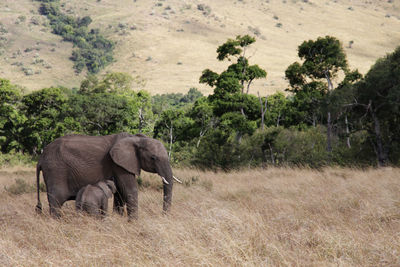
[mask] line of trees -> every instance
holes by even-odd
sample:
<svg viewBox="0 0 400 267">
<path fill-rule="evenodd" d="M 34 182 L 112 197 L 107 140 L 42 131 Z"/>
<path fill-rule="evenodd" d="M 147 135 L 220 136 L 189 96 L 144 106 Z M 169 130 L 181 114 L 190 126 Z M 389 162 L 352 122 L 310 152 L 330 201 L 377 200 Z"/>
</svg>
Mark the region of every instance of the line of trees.
<svg viewBox="0 0 400 267">
<path fill-rule="evenodd" d="M 213 93 L 204 97 L 196 88 L 191 88 L 187 94 L 167 94 L 151 96 L 146 91 L 132 92 L 132 77 L 122 73 L 109 73 L 101 78 L 90 76 L 82 82 L 79 89 L 47 88 L 27 94 L 4 78 L 0 80 L 0 147 L 2 152 L 18 151 L 39 155 L 44 146 L 59 136 L 70 133 L 102 135 L 126 131 L 132 133 L 143 133 L 162 140 L 168 149 L 171 161 L 176 164 L 188 164 L 206 168 L 230 169 L 245 166 L 290 165 L 304 165 L 315 167 L 330 165 L 361 166 L 400 165 L 400 123 L 400 47 L 375 63 L 364 77 L 356 70 L 350 70 L 342 45 L 336 38 L 329 36 L 303 42 L 298 49 L 299 62 L 295 62 L 288 67 L 285 73 L 289 86 L 287 95 L 280 92 L 267 96 L 262 96 L 252 88 L 253 81 L 267 77 L 267 72 L 259 66 L 250 64 L 249 50 L 256 39 L 246 35 L 230 39 L 217 48 L 217 59 L 231 62 L 225 71 L 218 73 L 205 68 L 199 80 L 213 88 Z"/>
</svg>

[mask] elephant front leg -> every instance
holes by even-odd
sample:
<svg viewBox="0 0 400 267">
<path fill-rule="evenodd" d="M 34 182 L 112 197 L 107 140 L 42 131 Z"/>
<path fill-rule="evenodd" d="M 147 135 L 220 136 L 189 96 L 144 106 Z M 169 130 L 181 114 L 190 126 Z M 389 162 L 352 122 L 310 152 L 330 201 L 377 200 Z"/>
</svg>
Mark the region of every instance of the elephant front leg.
<svg viewBox="0 0 400 267">
<path fill-rule="evenodd" d="M 137 186 L 137 182 L 136 184 L 136 188 L 130 193 L 128 193 L 127 198 L 127 208 L 128 220 L 134 219 L 138 219 L 138 197 Z"/>
<path fill-rule="evenodd" d="M 119 166 L 115 166 L 114 170 L 117 187 L 117 193 L 113 196 L 118 195 L 117 198 L 114 198 L 114 205 L 115 205 L 114 209 L 119 213 L 118 208 L 121 207 L 121 202 L 124 203 L 125 201 L 127 208 L 127 214 L 129 220 L 138 218 L 138 186 L 137 181 L 135 175 L 129 173 L 125 170 Z"/>
</svg>

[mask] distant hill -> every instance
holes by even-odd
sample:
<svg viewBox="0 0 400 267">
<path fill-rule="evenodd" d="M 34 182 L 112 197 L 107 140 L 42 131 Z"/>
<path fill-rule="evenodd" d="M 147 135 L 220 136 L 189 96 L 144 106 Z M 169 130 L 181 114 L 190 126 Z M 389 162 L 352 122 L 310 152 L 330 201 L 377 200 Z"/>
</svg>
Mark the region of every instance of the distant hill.
<svg viewBox="0 0 400 267">
<path fill-rule="evenodd" d="M 102 72 L 117 71 L 126 72 L 139 78 L 137 88 L 143 88 L 154 94 L 159 93 L 186 92 L 192 87 L 198 87 L 204 94 L 212 93 L 211 88 L 199 84 L 198 80 L 205 67 L 219 72 L 224 69 L 227 63 L 216 61 L 216 48 L 229 38 L 233 38 L 237 35 L 250 34 L 256 37 L 257 41 L 249 52 L 252 64 L 257 64 L 268 71 L 267 79 L 257 82 L 253 87 L 253 93 L 260 91 L 263 95 L 287 88 L 284 72 L 288 65 L 297 60 L 297 48 L 304 40 L 315 39 L 320 36 L 331 35 L 341 40 L 346 51 L 350 65 L 365 73 L 376 60 L 400 45 L 400 0 L 377 1 L 336 0 L 332 1 L 302 0 L 217 0 L 186 1 L 178 0 L 61 0 L 63 12 L 79 17 L 88 15 L 94 20 L 90 27 L 99 28 L 104 35 L 116 42 L 115 61 Z M 75 75 L 70 59 L 72 48 L 72 43 L 63 42 L 59 36 L 52 34 L 46 18 L 38 14 L 39 3 L 31 0 L 1 0 L 0 5 L 0 77 L 6 78 L 31 90 L 60 85 L 68 87 L 78 87 L 85 74 Z"/>
</svg>

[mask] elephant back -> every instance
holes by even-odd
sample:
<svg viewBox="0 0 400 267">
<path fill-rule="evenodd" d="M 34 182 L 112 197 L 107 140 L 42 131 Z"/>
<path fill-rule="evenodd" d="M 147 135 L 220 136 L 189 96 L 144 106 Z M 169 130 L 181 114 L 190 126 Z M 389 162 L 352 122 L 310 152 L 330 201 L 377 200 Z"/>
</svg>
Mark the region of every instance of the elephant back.
<svg viewBox="0 0 400 267">
<path fill-rule="evenodd" d="M 76 191 L 81 187 L 88 184 L 93 184 L 97 182 L 101 179 L 106 179 L 112 176 L 111 171 L 111 160 L 108 153 L 117 135 L 102 136 L 68 135 L 57 139 L 46 147 L 40 159 L 40 163 L 45 176 L 52 176 L 57 175 L 62 172 L 69 187 Z"/>
</svg>

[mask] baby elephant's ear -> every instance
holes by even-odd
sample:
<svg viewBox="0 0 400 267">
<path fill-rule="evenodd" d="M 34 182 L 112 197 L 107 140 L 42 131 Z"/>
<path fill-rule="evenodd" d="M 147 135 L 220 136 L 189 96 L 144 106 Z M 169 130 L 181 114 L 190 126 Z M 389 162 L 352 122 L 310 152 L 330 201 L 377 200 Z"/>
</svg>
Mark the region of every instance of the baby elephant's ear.
<svg viewBox="0 0 400 267">
<path fill-rule="evenodd" d="M 104 182 L 102 181 L 97 184 L 102 190 L 106 195 L 107 198 L 111 198 L 112 197 L 112 193 L 110 187 Z"/>
<path fill-rule="evenodd" d="M 107 180 L 106 183 L 111 190 L 113 194 L 116 192 L 116 187 L 114 182 L 110 180 Z"/>
</svg>

